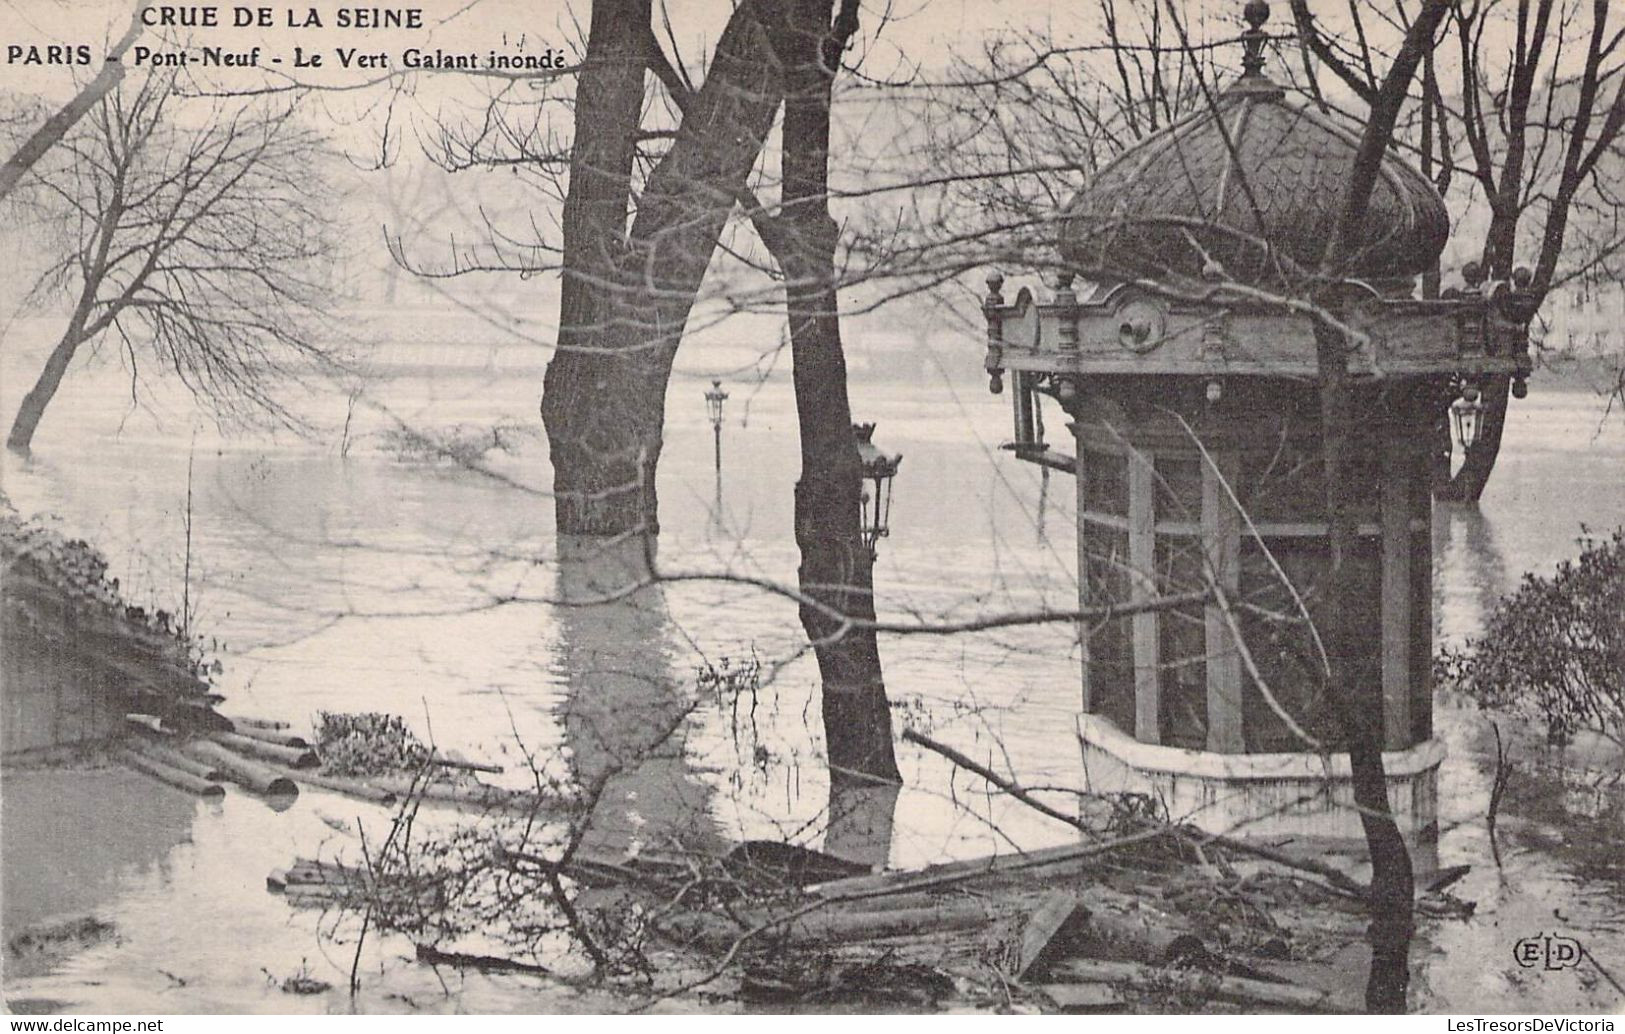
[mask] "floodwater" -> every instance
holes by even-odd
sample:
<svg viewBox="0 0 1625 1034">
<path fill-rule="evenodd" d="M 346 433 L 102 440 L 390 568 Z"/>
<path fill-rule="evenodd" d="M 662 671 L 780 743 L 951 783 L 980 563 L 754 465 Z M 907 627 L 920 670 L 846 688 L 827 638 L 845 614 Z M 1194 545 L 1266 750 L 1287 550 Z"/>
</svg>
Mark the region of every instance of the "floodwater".
<svg viewBox="0 0 1625 1034">
<path fill-rule="evenodd" d="M 833 808 L 820 760 L 816 674 L 790 599 L 724 578 L 684 580 L 602 607 L 554 605 L 606 587 L 604 565 L 557 553 L 536 404 L 540 369 L 500 366 L 432 376 L 402 375 L 371 389 L 386 411 L 318 395 L 308 409 L 329 431 L 313 439 L 269 434 L 222 436 L 174 396 L 132 409 L 118 371 L 75 371 L 42 426 L 31 461 L 6 457 L 4 488 L 20 511 L 60 514 L 62 529 L 98 545 L 133 600 L 176 610 L 188 583 L 184 528 L 190 464 L 192 530 L 189 591 L 196 630 L 220 640 L 227 713 L 307 722 L 319 710 L 400 713 L 423 739 L 510 766 L 502 780 L 527 783 L 527 754 L 546 772 L 586 780 L 613 767 L 600 835 L 619 845 L 779 836 L 898 866 L 1064 841 L 1068 830 L 955 774 L 934 755 L 898 745 L 905 784 L 899 795 Z M 410 960 L 406 941 L 371 936 L 360 956 L 361 995 L 347 996 L 355 931 L 265 892 L 265 873 L 298 857 L 356 850 L 355 826 L 379 837 L 389 824 L 383 811 L 317 790 L 275 807 L 242 792 L 202 804 L 117 769 L 6 773 L 2 789 L 4 932 L 62 914 L 95 912 L 118 931 L 45 973 L 7 977 L 4 995 L 84 1011 L 562 1011 L 615 1005 L 530 978 L 440 975 Z M 897 620 L 937 621 L 1074 606 L 1073 485 L 998 451 L 1007 433 L 1006 400 L 939 378 L 925 383 L 853 385 L 855 416 L 878 422 L 877 443 L 905 455 L 876 575 L 879 610 Z M 1473 864 L 1457 892 L 1479 903 L 1473 920 L 1430 927 L 1415 949 L 1416 1007 L 1429 1011 L 1616 1011 L 1625 998 L 1592 968 L 1530 973 L 1513 965 L 1512 943 L 1543 932 L 1573 934 L 1616 978 L 1625 974 L 1625 888 L 1582 868 L 1560 849 L 1564 815 L 1503 809 L 1498 871 L 1482 821 L 1490 779 L 1483 717 L 1445 699 L 1437 723 L 1452 752 L 1441 777 L 1440 865 Z M 1481 507 L 1443 509 L 1435 516 L 1437 629 L 1449 641 L 1472 634 L 1500 591 L 1574 553 L 1582 524 L 1605 529 L 1625 520 L 1625 431 L 1594 396 L 1537 391 L 1516 407 L 1499 470 Z M 709 378 L 676 379 L 661 477 L 660 571 L 795 582 L 791 505 L 798 444 L 784 376 L 765 382 L 729 377 L 719 478 L 702 394 Z M 1032 785 L 1076 785 L 1077 654 L 1070 626 L 1054 624 L 958 636 L 888 636 L 881 644 L 895 716 Z M 389 434 L 397 419 L 422 430 L 514 423 L 513 451 L 489 453 L 490 475 L 398 452 Z M 695 689 L 696 668 L 752 660 L 765 672 L 757 691 L 718 698 Z M 701 705 L 655 758 L 627 765 L 697 695 Z M 283 994 L 279 981 L 303 970 L 337 988 L 309 998 Z M 0 411 L 9 415 L 24 387 L 9 360 Z M 73 843 L 107 844 L 66 866 Z"/>
</svg>

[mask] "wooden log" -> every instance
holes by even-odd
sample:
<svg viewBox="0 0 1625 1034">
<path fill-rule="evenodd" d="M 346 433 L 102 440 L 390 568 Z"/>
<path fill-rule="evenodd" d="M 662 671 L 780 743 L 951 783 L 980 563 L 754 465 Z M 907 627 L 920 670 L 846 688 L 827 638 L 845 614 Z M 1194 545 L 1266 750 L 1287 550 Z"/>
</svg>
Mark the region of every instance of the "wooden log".
<svg viewBox="0 0 1625 1034">
<path fill-rule="evenodd" d="M 154 733 L 165 734 L 173 734 L 174 730 L 165 727 L 162 720 L 159 716 L 142 713 L 127 713 L 124 717 L 127 722 Z"/>
<path fill-rule="evenodd" d="M 298 769 L 318 767 L 320 762 L 315 752 L 305 748 L 290 747 L 267 742 L 235 733 L 221 732 L 210 732 L 208 737 L 240 754 Z"/>
<path fill-rule="evenodd" d="M 1100 853 L 1101 845 L 1086 843 L 1060 846 L 1028 852 L 989 856 L 946 863 L 913 871 L 891 872 L 833 880 L 805 888 L 809 892 L 828 899 L 875 892 L 905 892 L 979 876 L 1035 869 L 1043 866 L 1072 864 Z"/>
<path fill-rule="evenodd" d="M 1052 984 L 1038 985 L 1038 989 L 1048 996 L 1063 1011 L 1115 1011 L 1126 1002 L 1124 997 L 1116 988 L 1102 984 Z"/>
<path fill-rule="evenodd" d="M 1300 1012 L 1358 1013 L 1363 1011 L 1363 1003 L 1352 1002 L 1334 992 L 1211 973 L 1198 970 L 1161 968 L 1128 962 L 1087 959 L 1066 959 L 1052 964 L 1052 979 L 1104 984 L 1133 990 L 1188 993 L 1255 1006 L 1260 1005 Z"/>
<path fill-rule="evenodd" d="M 281 731 L 269 730 L 251 726 L 243 726 L 235 729 L 235 734 L 249 739 L 279 746 L 304 750 L 311 750 L 311 745 L 304 737 Z"/>
<path fill-rule="evenodd" d="M 551 972 L 543 966 L 495 956 L 468 954 L 444 951 L 428 945 L 418 944 L 415 948 L 418 961 L 430 965 L 449 965 L 459 968 L 472 968 L 490 972 L 511 972 L 547 975 Z"/>
<path fill-rule="evenodd" d="M 189 773 L 201 779 L 211 782 L 220 782 L 226 778 L 218 766 L 200 761 L 186 755 L 166 745 L 140 736 L 127 738 L 124 742 L 125 747 L 139 754 Z"/>
<path fill-rule="evenodd" d="M 291 907 L 308 908 L 331 909 L 343 905 L 347 899 L 342 895 L 329 888 L 297 887 L 286 888 L 283 896 Z"/>
<path fill-rule="evenodd" d="M 297 784 L 285 775 L 263 764 L 240 756 L 209 740 L 193 739 L 182 745 L 183 752 L 197 760 L 218 765 L 234 781 L 261 794 L 289 796 L 298 794 Z"/>
<path fill-rule="evenodd" d="M 500 774 L 504 772 L 503 766 L 471 760 L 453 749 L 433 754 L 432 763 L 441 767 L 461 770 L 494 774 Z"/>
<path fill-rule="evenodd" d="M 189 772 L 127 749 L 119 749 L 115 754 L 122 763 L 169 785 L 200 796 L 222 796 L 225 792 L 222 786 Z"/>
<path fill-rule="evenodd" d="M 1078 952 L 1097 958 L 1161 964 L 1181 959 L 1204 959 L 1210 956 L 1203 942 L 1175 916 L 1162 911 L 1133 896 L 1095 886 L 1082 895 L 1081 901 L 1087 913 L 1078 940 Z"/>
<path fill-rule="evenodd" d="M 332 775 L 309 769 L 286 769 L 269 764 L 264 767 L 296 782 L 329 790 L 385 806 L 391 806 L 399 800 L 398 796 L 390 790 L 368 784 L 356 778 Z"/>
<path fill-rule="evenodd" d="M 735 922 L 713 913 L 688 912 L 668 917 L 658 925 L 662 933 L 676 941 L 725 951 L 749 930 L 760 929 L 755 937 L 819 943 L 847 943 L 970 929 L 987 925 L 1008 915 L 981 901 L 968 901 L 923 908 L 898 909 L 878 912 L 820 911 L 779 919 L 770 914 L 751 910 L 739 912 Z"/>
<path fill-rule="evenodd" d="M 368 779 L 369 783 L 395 793 L 398 798 L 414 794 L 426 800 L 508 810 L 527 810 L 533 807 L 539 808 L 539 814 L 550 814 L 559 809 L 538 800 L 533 791 L 518 791 L 476 782 L 468 783 L 427 782 L 407 776 L 375 776 Z"/>
<path fill-rule="evenodd" d="M 1025 980 L 1029 974 L 1057 956 L 1058 943 L 1076 933 L 1079 925 L 1087 920 L 1089 912 L 1076 896 L 1067 891 L 1055 891 L 1045 897 L 1024 926 L 1018 955 L 1011 975 L 1018 981 Z"/>
<path fill-rule="evenodd" d="M 239 732 L 247 728 L 276 732 L 292 729 L 291 723 L 285 721 L 233 716 L 228 719 Z"/>
</svg>

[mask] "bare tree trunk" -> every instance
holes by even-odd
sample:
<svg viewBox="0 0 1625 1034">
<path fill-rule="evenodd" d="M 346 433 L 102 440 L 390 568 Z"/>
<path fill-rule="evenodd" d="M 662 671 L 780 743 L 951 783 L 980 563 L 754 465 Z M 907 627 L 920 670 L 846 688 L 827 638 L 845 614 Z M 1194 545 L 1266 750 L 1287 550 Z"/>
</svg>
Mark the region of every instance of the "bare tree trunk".
<svg viewBox="0 0 1625 1034">
<path fill-rule="evenodd" d="M 874 619 L 872 560 L 861 530 L 861 466 L 852 424 L 835 283 L 836 225 L 829 213 L 827 195 L 831 89 L 840 54 L 855 25 L 855 5 L 843 0 L 841 19 L 831 27 L 832 0 L 790 0 L 788 20 L 773 40 L 786 74 L 781 235 L 775 249 L 785 276 L 802 465 L 795 491 L 795 535 L 801 554 L 799 585 L 812 602 L 801 606 L 801 621 L 814 647 L 822 682 L 823 720 L 832 779 L 855 778 L 900 783 L 876 636 L 872 629 L 847 627 L 842 618 Z"/>
<path fill-rule="evenodd" d="M 1409 948 L 1413 930 L 1414 875 L 1408 851 L 1389 807 L 1382 756 L 1381 705 L 1352 678 L 1349 661 L 1360 647 L 1347 610 L 1358 589 L 1354 580 L 1353 548 L 1356 540 L 1355 502 L 1362 488 L 1351 480 L 1351 453 L 1357 448 L 1370 448 L 1370 442 L 1357 442 L 1348 368 L 1348 343 L 1338 328 L 1317 320 L 1316 335 L 1322 427 L 1322 445 L 1330 556 L 1322 607 L 1322 633 L 1328 655 L 1327 687 L 1346 739 L 1354 795 L 1372 864 L 1369 941 L 1373 952 L 1366 993 L 1367 1010 L 1374 1013 L 1402 1013 L 1406 1010 Z"/>
<path fill-rule="evenodd" d="M 73 324 L 64 334 L 52 351 L 35 385 L 22 400 L 7 439 L 7 447 L 15 452 L 26 453 L 30 450 L 32 439 L 48 405 L 53 398 L 79 346 L 84 340 L 79 325 Z"/>
<path fill-rule="evenodd" d="M 560 534 L 612 535 L 640 526 L 645 511 L 653 512 L 652 465 L 646 475 L 639 457 L 644 430 L 620 422 L 621 406 L 633 404 L 646 393 L 636 383 L 636 366 L 608 350 L 606 338 L 616 310 L 615 275 L 624 254 L 637 134 L 644 96 L 650 0 L 593 0 L 584 67 L 578 77 L 569 185 L 562 215 L 563 276 L 557 353 L 545 372 L 541 411 L 548 434 L 555 486 L 556 523 Z M 639 489 L 648 482 L 648 499 Z"/>
<path fill-rule="evenodd" d="M 772 21 L 773 0 L 750 0 L 736 9 L 717 44 L 707 81 L 690 95 L 680 83 L 669 83 L 684 114 L 676 139 L 649 178 L 629 232 L 624 227 L 644 70 L 660 59 L 649 26 L 649 0 L 614 0 L 595 4 L 572 162 L 572 182 L 565 213 L 565 295 L 561 304 L 560 348 L 546 371 L 542 408 L 553 463 L 557 530 L 561 533 L 606 536 L 659 532 L 655 473 L 663 442 L 665 393 L 678 343 L 729 214 L 753 169 L 783 94 L 762 26 Z"/>
<path fill-rule="evenodd" d="M 37 129 L 0 168 L 0 200 L 9 195 L 23 175 L 93 107 L 122 81 L 124 70 L 121 58 L 140 33 L 140 13 L 145 4 L 138 4 L 124 34 L 107 52 L 102 69 L 78 94 Z"/>
<path fill-rule="evenodd" d="M 1352 677 L 1350 661 L 1358 645 L 1348 608 L 1356 593 L 1354 554 L 1356 531 L 1354 506 L 1360 487 L 1352 482 L 1350 456 L 1355 431 L 1367 424 L 1355 421 L 1348 362 L 1351 343 L 1339 328 L 1341 307 L 1335 298 L 1323 295 L 1320 300 L 1335 320 L 1315 319 L 1318 388 L 1320 393 L 1324 489 L 1330 554 L 1322 633 L 1328 652 L 1327 690 L 1344 732 L 1354 794 L 1372 865 L 1368 937 L 1373 953 L 1366 991 L 1366 1010 L 1375 1013 L 1403 1013 L 1407 1005 L 1409 949 L 1413 932 L 1414 876 L 1410 856 L 1388 804 L 1382 752 L 1381 705 L 1372 706 Z M 1449 0 L 1426 0 L 1406 32 L 1405 40 L 1371 101 L 1371 113 L 1357 149 L 1337 231 L 1327 245 L 1323 268 L 1336 269 L 1360 233 L 1400 109 L 1424 56 L 1433 48 L 1435 31 L 1452 6 Z"/>
</svg>

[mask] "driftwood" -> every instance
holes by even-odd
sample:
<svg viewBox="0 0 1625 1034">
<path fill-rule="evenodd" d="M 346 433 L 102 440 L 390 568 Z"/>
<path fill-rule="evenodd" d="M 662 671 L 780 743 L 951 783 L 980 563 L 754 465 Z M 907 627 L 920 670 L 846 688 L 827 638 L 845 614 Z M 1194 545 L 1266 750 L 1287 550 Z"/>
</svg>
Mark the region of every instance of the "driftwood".
<svg viewBox="0 0 1625 1034">
<path fill-rule="evenodd" d="M 251 728 L 269 731 L 285 731 L 293 728 L 288 721 L 248 717 L 228 716 L 228 720 L 239 730 L 246 728 Z"/>
<path fill-rule="evenodd" d="M 116 750 L 116 756 L 126 765 L 169 785 L 200 796 L 221 796 L 225 792 L 223 787 L 197 775 L 128 749 Z"/>
<path fill-rule="evenodd" d="M 1087 914 L 1076 941 L 1079 953 L 1098 958 L 1162 964 L 1179 960 L 1207 959 L 1210 955 L 1203 942 L 1176 916 L 1162 912 L 1139 898 L 1095 886 L 1084 892 L 1079 899 Z"/>
<path fill-rule="evenodd" d="M 218 766 L 194 759 L 165 744 L 154 741 L 143 736 L 136 736 L 125 739 L 124 746 L 129 750 L 193 775 L 208 782 L 218 782 L 226 778 Z"/>
<path fill-rule="evenodd" d="M 209 740 L 190 740 L 181 747 L 184 752 L 197 760 L 218 765 L 234 781 L 254 791 L 268 795 L 294 795 L 298 792 L 296 783 L 285 775 L 263 764 L 242 757 Z"/>
<path fill-rule="evenodd" d="M 729 949 L 744 935 L 755 930 L 755 937 L 817 943 L 846 943 L 969 929 L 985 926 L 1011 914 L 994 908 L 991 902 L 967 900 L 926 907 L 906 908 L 872 912 L 834 911 L 788 912 L 781 917 L 755 910 L 742 910 L 731 920 L 718 914 L 691 912 L 669 917 L 656 924 L 666 937 L 682 943 L 720 950 Z"/>
<path fill-rule="evenodd" d="M 155 733 L 166 734 L 172 734 L 175 730 L 166 728 L 160 716 L 142 713 L 126 713 L 124 716 L 126 721 L 136 726 Z"/>
<path fill-rule="evenodd" d="M 469 954 L 445 951 L 419 943 L 415 948 L 417 960 L 428 965 L 448 965 L 460 968 L 472 968 L 490 972 L 511 972 L 548 975 L 552 972 L 543 966 L 495 956 Z"/>
<path fill-rule="evenodd" d="M 1116 1011 L 1125 1004 L 1125 997 L 1113 986 L 1102 984 L 1084 983 L 1080 984 L 1052 984 L 1038 985 L 1037 989 L 1041 991 L 1064 1011 Z"/>
<path fill-rule="evenodd" d="M 269 761 L 297 769 L 312 768 L 321 764 L 315 752 L 307 748 L 292 747 L 264 741 L 235 733 L 221 732 L 208 733 L 209 738 L 237 752 L 265 761 Z"/>
<path fill-rule="evenodd" d="M 1332 992 L 1245 978 L 1220 975 L 1199 970 L 1162 968 L 1128 962 L 1087 959 L 1067 959 L 1052 964 L 1052 979 L 1070 980 L 1144 991 L 1186 993 L 1253 1006 L 1265 1006 L 1298 1012 L 1359 1013 L 1363 1005 Z"/>
<path fill-rule="evenodd" d="M 443 801 L 487 807 L 512 807 L 535 799 L 532 794 L 517 792 L 476 782 L 468 783 L 440 782 L 407 776 L 381 775 L 368 778 L 373 785 L 392 791 L 399 797 L 414 795 L 425 800 Z"/>
<path fill-rule="evenodd" d="M 239 736 L 274 745 L 308 751 L 312 746 L 306 738 L 285 731 L 265 729 L 257 726 L 239 724 L 233 731 Z"/>
<path fill-rule="evenodd" d="M 1178 837 L 1198 845 L 1213 845 L 1273 862 L 1280 865 L 1322 877 L 1337 891 L 1361 901 L 1367 901 L 1367 890 L 1346 873 L 1333 866 L 1310 859 L 1297 858 L 1251 841 L 1208 833 L 1173 824 L 1147 822 L 1144 829 L 1155 834 Z M 1090 834 L 1099 834 L 1092 825 L 1058 810 L 1034 798 L 1024 789 L 955 750 L 912 730 L 904 730 L 903 739 L 928 749 L 983 778 L 1014 798 L 1042 813 Z"/>
<path fill-rule="evenodd" d="M 1095 856 L 1117 848 L 1163 835 L 1162 830 L 1133 834 L 1115 839 L 957 861 L 910 871 L 892 872 L 833 880 L 806 888 L 811 893 L 833 901 L 936 889 L 984 877 L 1019 873 L 1032 878 L 1080 873 Z"/>
<path fill-rule="evenodd" d="M 436 752 L 431 758 L 431 762 L 436 766 L 467 771 L 495 774 L 501 774 L 504 770 L 503 766 L 484 762 L 479 762 L 468 759 L 455 750 L 449 750 L 442 752 Z"/>
<path fill-rule="evenodd" d="M 390 790 L 369 784 L 355 777 L 337 776 L 310 769 L 289 769 L 274 765 L 265 765 L 264 767 L 288 779 L 340 793 L 360 799 L 387 806 L 395 804 L 399 796 Z"/>
<path fill-rule="evenodd" d="M 287 904 L 293 907 L 329 909 L 343 905 L 355 899 L 343 893 L 339 889 L 326 887 L 293 887 L 286 890 L 283 896 Z"/>
</svg>

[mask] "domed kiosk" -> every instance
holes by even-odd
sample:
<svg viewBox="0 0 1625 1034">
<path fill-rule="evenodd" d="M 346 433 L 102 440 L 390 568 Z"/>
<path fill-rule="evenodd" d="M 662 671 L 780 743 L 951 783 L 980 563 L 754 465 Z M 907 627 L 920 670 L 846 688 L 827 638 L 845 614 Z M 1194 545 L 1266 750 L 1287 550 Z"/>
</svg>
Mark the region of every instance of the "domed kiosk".
<svg viewBox="0 0 1625 1034">
<path fill-rule="evenodd" d="M 1490 374 L 1527 375 L 1528 299 L 1517 286 L 1492 282 L 1445 299 L 1417 299 L 1418 276 L 1435 270 L 1449 232 L 1446 208 L 1429 181 L 1396 157 L 1384 161 L 1360 237 L 1337 270 L 1321 268 L 1358 148 L 1358 133 L 1293 103 L 1262 72 L 1264 3 L 1248 3 L 1245 72 L 1206 109 L 1144 140 L 1101 169 L 1060 215 L 1063 270 L 1045 299 L 1025 288 L 1007 302 L 1002 275 L 989 276 L 987 366 L 995 393 L 1011 378 L 1016 456 L 1077 474 L 1079 609 L 1118 606 L 1132 612 L 1080 628 L 1083 658 L 1080 733 L 1090 789 L 1151 794 L 1179 821 L 1230 834 L 1360 837 L 1341 726 L 1326 696 L 1323 644 L 1315 627 L 1330 559 L 1315 328 L 1301 299 L 1334 285 L 1352 344 L 1349 475 L 1357 481 L 1354 598 L 1344 603 L 1358 653 L 1345 659 L 1361 712 L 1380 731 L 1391 806 L 1405 835 L 1423 841 L 1437 830 L 1437 772 L 1445 752 L 1432 730 L 1431 468 L 1441 447 L 1448 451 L 1449 404 Z M 1071 419 L 1072 457 L 1040 440 L 1039 396 L 1056 400 Z"/>
</svg>

